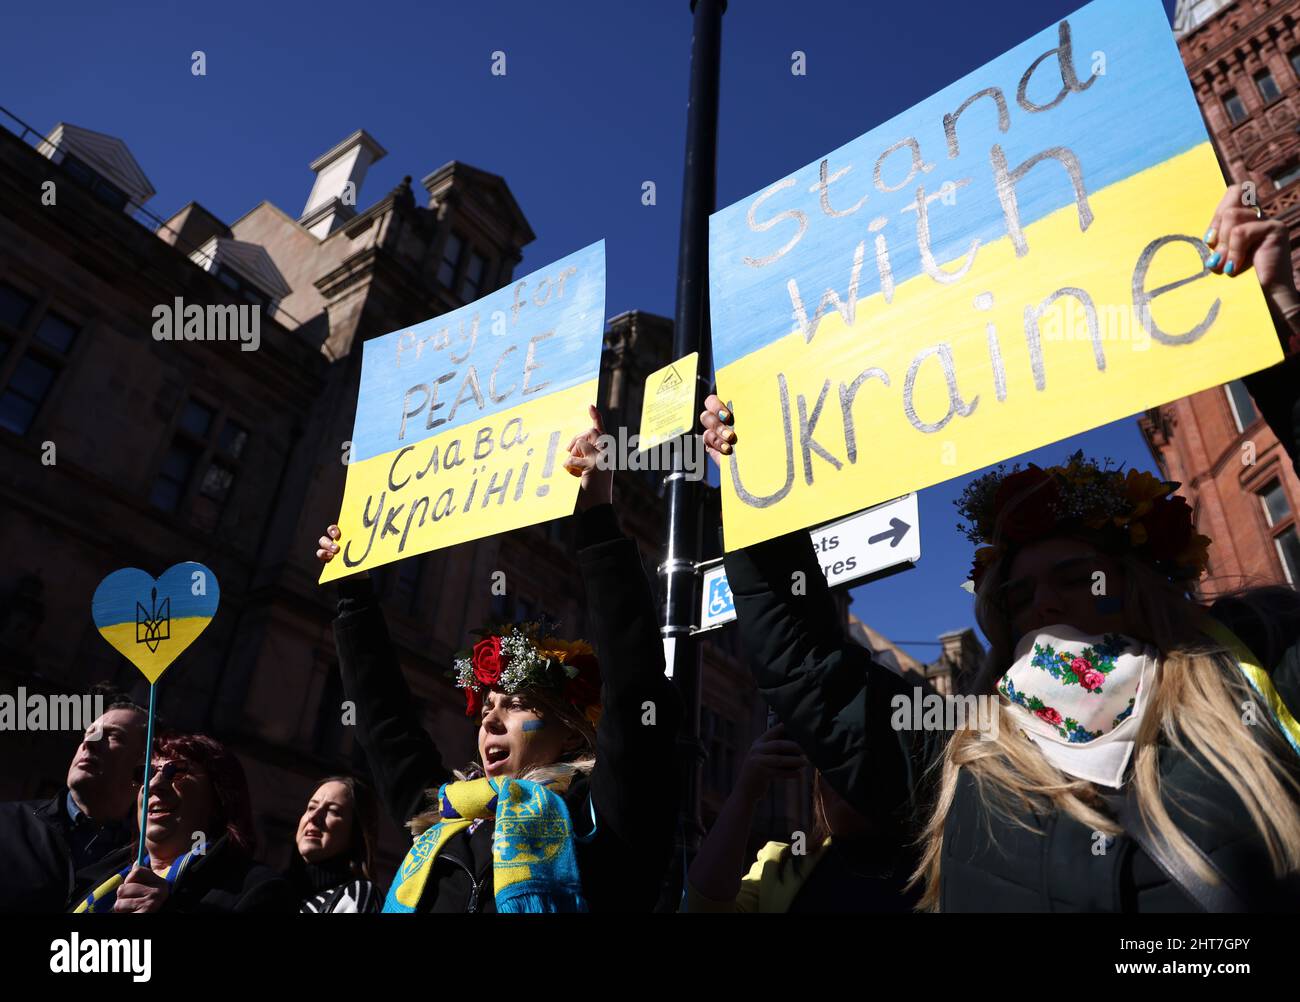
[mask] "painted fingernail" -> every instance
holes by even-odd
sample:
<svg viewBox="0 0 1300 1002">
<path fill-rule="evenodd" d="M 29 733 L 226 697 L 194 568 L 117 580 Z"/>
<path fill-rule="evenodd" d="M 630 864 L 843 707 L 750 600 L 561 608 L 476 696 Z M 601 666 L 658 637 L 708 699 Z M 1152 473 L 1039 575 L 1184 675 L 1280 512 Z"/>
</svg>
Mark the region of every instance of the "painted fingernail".
<svg viewBox="0 0 1300 1002">
<path fill-rule="evenodd" d="M 1211 247 L 1214 245 L 1217 233 L 1215 228 L 1211 227 L 1206 233 L 1204 238 L 1204 242 Z"/>
<path fill-rule="evenodd" d="M 1225 267 L 1225 274 L 1231 276 L 1234 274 L 1235 266 L 1235 262 L 1229 260 Z"/>
<path fill-rule="evenodd" d="M 339 548 L 336 544 L 331 544 L 330 548 L 332 552 L 338 552 Z"/>
<path fill-rule="evenodd" d="M 724 407 L 719 409 L 718 415 L 722 421 L 726 422 L 731 420 L 731 412 L 726 408 Z"/>
<path fill-rule="evenodd" d="M 720 451 L 725 454 L 730 454 L 732 450 L 731 445 L 724 441 L 720 447 Z"/>
<path fill-rule="evenodd" d="M 1222 259 L 1222 254 L 1216 251 L 1209 259 L 1206 263 L 1206 268 L 1211 270 L 1217 267 Z"/>
<path fill-rule="evenodd" d="M 733 444 L 736 440 L 736 433 L 728 429 L 723 431 L 723 436 L 726 441 Z"/>
</svg>

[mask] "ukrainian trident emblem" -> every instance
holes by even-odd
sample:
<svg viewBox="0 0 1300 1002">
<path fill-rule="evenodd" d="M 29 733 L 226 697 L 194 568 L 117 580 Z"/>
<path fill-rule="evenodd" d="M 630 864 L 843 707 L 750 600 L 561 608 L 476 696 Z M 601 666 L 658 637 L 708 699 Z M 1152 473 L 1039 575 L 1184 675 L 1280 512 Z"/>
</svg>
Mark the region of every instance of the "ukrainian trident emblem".
<svg viewBox="0 0 1300 1002">
<path fill-rule="evenodd" d="M 136 604 L 136 644 L 144 643 L 151 653 L 156 653 L 161 641 L 170 639 L 170 597 L 164 598 L 160 608 L 157 598 L 157 587 L 151 589 L 151 606 L 148 611 L 138 600 Z"/>
</svg>

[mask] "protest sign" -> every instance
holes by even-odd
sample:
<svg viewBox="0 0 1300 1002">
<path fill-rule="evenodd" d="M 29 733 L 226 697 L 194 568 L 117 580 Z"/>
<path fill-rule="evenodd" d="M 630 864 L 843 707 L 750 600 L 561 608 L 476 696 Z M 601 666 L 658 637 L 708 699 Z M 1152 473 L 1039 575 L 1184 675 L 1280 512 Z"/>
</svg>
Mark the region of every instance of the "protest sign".
<svg viewBox="0 0 1300 1002">
<path fill-rule="evenodd" d="M 136 667 L 152 685 L 172 663 L 210 624 L 218 607 L 220 591 L 216 576 L 205 566 L 196 562 L 184 562 L 171 566 L 157 579 L 137 568 L 125 568 L 107 575 L 98 586 L 92 600 L 92 618 L 100 634 Z"/>
<path fill-rule="evenodd" d="M 1206 272 L 1210 251 L 1203 239 L 1225 184 L 1159 0 L 1097 0 L 890 121 L 710 218 L 710 300 L 718 393 L 736 412 L 739 441 L 722 474 L 726 547 L 731 550 L 940 482 L 1280 361 L 1280 349 L 1257 281 Z"/>
<path fill-rule="evenodd" d="M 342 550 L 323 570 L 321 583 L 404 557 L 571 514 L 580 482 L 564 470 L 569 440 L 591 427 L 587 407 L 595 402 L 604 325 L 605 260 L 603 240 L 453 312 L 365 342 L 351 460 L 339 519 Z"/>
<path fill-rule="evenodd" d="M 694 352 L 650 374 L 645 380 L 642 411 L 639 428 L 638 450 L 644 451 L 692 432 L 696 423 L 695 402 L 695 388 L 698 369 L 698 352 Z"/>
<path fill-rule="evenodd" d="M 149 791 L 152 766 L 157 682 L 169 666 L 211 624 L 219 605 L 220 589 L 216 576 L 203 564 L 191 561 L 174 564 L 157 579 L 137 568 L 124 568 L 107 575 L 98 585 L 92 599 L 92 619 L 102 636 L 140 671 L 150 683 L 142 790 Z M 145 824 L 148 795 L 141 798 L 137 843 L 136 866 L 145 861 Z M 76 909 L 81 912 L 93 904 L 94 894 Z"/>
</svg>

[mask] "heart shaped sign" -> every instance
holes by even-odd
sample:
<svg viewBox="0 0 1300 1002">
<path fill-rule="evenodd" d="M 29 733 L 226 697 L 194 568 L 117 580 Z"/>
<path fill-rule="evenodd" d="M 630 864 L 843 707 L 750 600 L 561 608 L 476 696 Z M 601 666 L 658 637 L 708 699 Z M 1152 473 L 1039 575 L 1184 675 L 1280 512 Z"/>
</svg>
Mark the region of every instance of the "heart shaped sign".
<svg viewBox="0 0 1300 1002">
<path fill-rule="evenodd" d="M 188 647 L 210 623 L 216 613 L 220 593 L 217 579 L 210 569 L 198 562 L 183 562 L 172 566 L 156 580 L 144 571 L 134 568 L 121 569 L 106 576 L 96 589 L 92 603 L 92 618 L 101 635 L 140 670 L 152 685 L 180 653 Z"/>
</svg>

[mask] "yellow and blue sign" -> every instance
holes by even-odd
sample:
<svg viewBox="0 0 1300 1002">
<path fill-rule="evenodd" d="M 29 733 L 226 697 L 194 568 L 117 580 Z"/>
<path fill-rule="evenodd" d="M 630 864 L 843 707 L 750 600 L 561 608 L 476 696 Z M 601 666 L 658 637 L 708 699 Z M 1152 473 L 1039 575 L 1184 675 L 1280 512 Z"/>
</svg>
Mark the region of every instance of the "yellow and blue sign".
<svg viewBox="0 0 1300 1002">
<path fill-rule="evenodd" d="M 172 663 L 211 623 L 219 605 L 220 591 L 216 576 L 202 563 L 184 562 L 172 566 L 157 579 L 137 568 L 121 569 L 106 576 L 97 587 L 92 602 L 92 618 L 101 635 L 141 671 L 152 685 Z"/>
<path fill-rule="evenodd" d="M 580 482 L 563 469 L 570 440 L 591 427 L 587 408 L 596 398 L 604 326 L 605 246 L 601 240 L 463 308 L 365 342 L 354 434 L 339 525 L 341 550 L 319 578 L 322 583 L 408 556 L 571 514 Z"/>
<path fill-rule="evenodd" d="M 726 547 L 734 549 L 864 508 L 1274 364 L 1282 356 L 1257 280 L 1208 273 L 1204 236 L 1224 189 L 1223 177 L 1159 0 L 1097 0 L 890 121 L 710 218 L 710 299 L 717 393 L 736 410 L 739 440 L 722 477 Z"/>
</svg>

